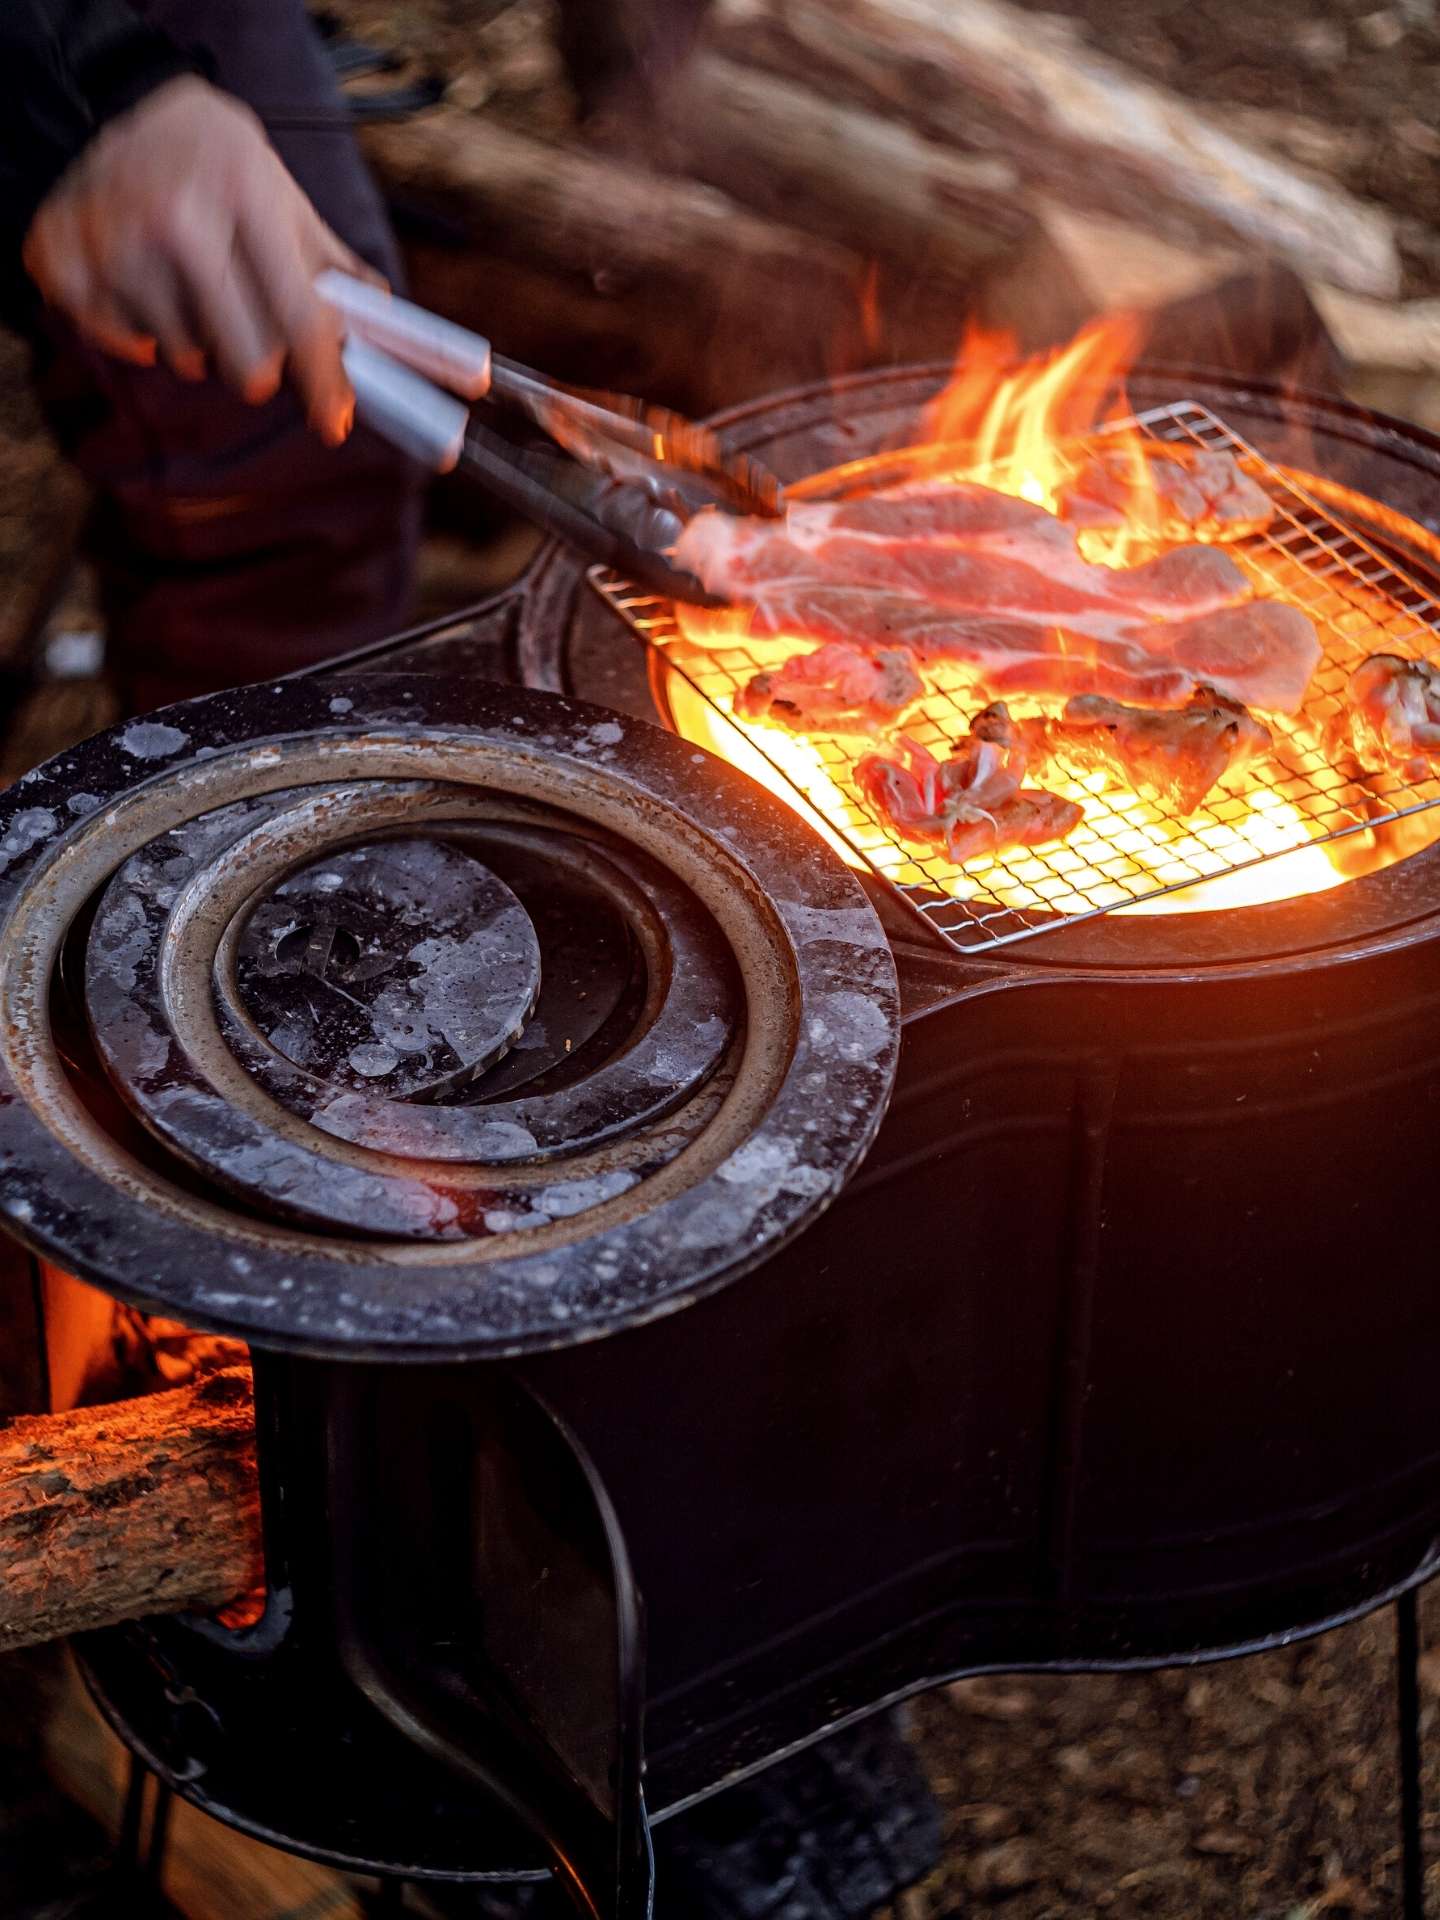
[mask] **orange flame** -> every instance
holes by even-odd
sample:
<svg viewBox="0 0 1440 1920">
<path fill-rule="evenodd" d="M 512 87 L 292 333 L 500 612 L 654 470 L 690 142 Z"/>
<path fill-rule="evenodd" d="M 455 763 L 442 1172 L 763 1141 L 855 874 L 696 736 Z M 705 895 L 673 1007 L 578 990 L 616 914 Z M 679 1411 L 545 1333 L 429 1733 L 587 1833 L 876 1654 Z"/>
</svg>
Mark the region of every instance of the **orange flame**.
<svg viewBox="0 0 1440 1920">
<path fill-rule="evenodd" d="M 1014 337 L 970 324 L 953 379 L 925 412 L 924 437 L 935 449 L 968 443 L 974 461 L 1011 475 L 1022 484 L 1004 490 L 1035 490 L 1038 503 L 1054 510 L 1065 469 L 1057 461 L 1057 443 L 1094 430 L 1106 419 L 1120 418 L 1129 412 L 1122 381 L 1136 357 L 1142 337 L 1140 322 L 1129 314 L 1119 314 L 1088 323 L 1068 345 L 1017 364 Z"/>
<path fill-rule="evenodd" d="M 866 743 L 803 735 L 734 714 L 734 694 L 750 673 L 776 665 L 808 642 L 801 636 L 750 636 L 748 609 L 715 615 L 709 649 L 679 642 L 665 650 L 689 678 L 658 671 L 657 686 L 679 732 L 719 753 L 794 804 L 800 796 L 825 838 L 853 863 L 858 848 L 877 869 L 903 884 L 940 889 L 962 899 L 978 892 L 1025 911 L 1082 912 L 1095 903 L 1136 913 L 1210 910 L 1329 890 L 1357 871 L 1408 851 L 1393 832 L 1320 845 L 1296 770 L 1331 779 L 1324 730 L 1313 715 L 1269 716 L 1285 772 L 1216 791 L 1203 821 L 1178 823 L 1153 801 L 1119 788 L 1107 774 L 1070 775 L 1051 765 L 1041 785 L 1084 806 L 1085 818 L 1057 855 L 953 868 L 933 850 L 910 850 L 878 825 L 854 788 L 854 762 Z M 1077 547 L 1091 563 L 1129 566 L 1181 542 L 1206 539 L 1205 527 L 1178 526 L 1154 479 L 1149 441 L 1132 419 L 1124 382 L 1144 336 L 1135 316 L 1120 314 L 1092 322 L 1064 347 L 1021 361 L 1011 336 L 969 328 L 952 379 L 925 412 L 921 444 L 894 455 L 867 456 L 789 487 L 791 499 L 832 497 L 912 478 L 976 480 L 1061 515 L 1081 460 L 1103 449 L 1106 500 L 1117 507 L 1116 524 L 1076 527 Z M 1375 592 L 1322 604 L 1302 567 L 1280 549 L 1254 559 L 1237 543 L 1233 555 L 1257 592 L 1301 604 L 1325 628 L 1321 640 L 1346 662 L 1379 644 L 1397 610 Z M 905 723 L 942 757 L 989 691 L 963 668 L 927 665 L 927 693 Z M 1009 697 L 1018 718 L 1045 711 L 1043 701 Z M 1439 811 L 1414 834 L 1417 841 L 1440 832 Z M 1184 889 L 1155 897 L 1157 886 Z"/>
<path fill-rule="evenodd" d="M 1137 316 L 1120 313 L 1090 322 L 1066 345 L 1017 363 L 1014 336 L 969 325 L 954 377 L 926 411 L 918 471 L 932 476 L 955 470 L 963 449 L 964 468 L 984 475 L 987 484 L 1060 514 L 1065 486 L 1075 472 L 1063 448 L 1113 422 L 1106 441 L 1107 463 L 1126 504 L 1122 528 L 1080 528 L 1077 543 L 1087 560 L 1125 566 L 1150 556 L 1163 541 L 1165 516 L 1138 428 L 1117 426 L 1131 414 L 1124 383 L 1144 338 Z"/>
</svg>

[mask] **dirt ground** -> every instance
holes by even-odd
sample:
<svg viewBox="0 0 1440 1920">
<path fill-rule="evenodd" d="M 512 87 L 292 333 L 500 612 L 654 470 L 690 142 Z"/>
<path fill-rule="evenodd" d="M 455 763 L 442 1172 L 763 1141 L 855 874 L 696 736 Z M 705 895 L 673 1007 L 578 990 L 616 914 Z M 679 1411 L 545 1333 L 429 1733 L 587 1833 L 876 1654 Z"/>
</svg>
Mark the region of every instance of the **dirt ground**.
<svg viewBox="0 0 1440 1920">
<path fill-rule="evenodd" d="M 1139 1676 L 987 1679 L 963 1682 L 921 1701 L 916 1718 L 918 1743 L 947 1819 L 944 1864 L 896 1913 L 895 1920 L 951 1920 L 993 1910 L 1012 1920 L 1076 1920 L 1099 1913 L 1121 1920 L 1311 1920 L 1392 1919 L 1399 1914 L 1392 1616 L 1388 1612 L 1305 1645 L 1225 1665 Z M 1440 1654 L 1430 1654 L 1422 1667 L 1424 1725 L 1433 1732 L 1440 1692 Z M 1428 1834 L 1440 1816 L 1440 1753 L 1427 1770 Z M 1429 1636 L 1440 1636 L 1439 1594 L 1425 1607 Z M 1432 1901 L 1440 1897 L 1439 1862 L 1428 1878 Z"/>
</svg>

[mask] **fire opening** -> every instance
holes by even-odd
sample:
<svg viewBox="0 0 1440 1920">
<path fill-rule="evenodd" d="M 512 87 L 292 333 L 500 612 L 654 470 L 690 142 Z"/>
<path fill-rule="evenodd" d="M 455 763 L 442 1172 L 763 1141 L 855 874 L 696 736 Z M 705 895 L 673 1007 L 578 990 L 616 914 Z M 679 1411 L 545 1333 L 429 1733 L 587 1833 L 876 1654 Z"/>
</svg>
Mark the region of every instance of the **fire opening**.
<svg viewBox="0 0 1440 1920">
<path fill-rule="evenodd" d="M 682 637 L 670 606 L 603 574 L 591 578 L 651 648 L 657 694 L 679 733 L 727 759 L 802 811 L 844 858 L 885 878 L 954 945 L 973 952 L 1101 913 L 1215 910 L 1321 892 L 1418 850 L 1440 836 L 1440 779 L 1405 771 L 1363 772 L 1332 744 L 1351 672 L 1377 651 L 1422 660 L 1440 656 L 1440 604 L 1319 501 L 1302 474 L 1273 466 L 1208 409 L 1188 400 L 1092 424 L 1134 349 L 1133 331 L 1117 323 L 1087 331 L 1065 351 L 1006 375 L 993 343 L 969 342 L 958 375 L 929 411 L 923 445 L 859 460 L 789 488 L 790 500 L 852 497 L 907 478 L 974 481 L 1055 511 L 1063 488 L 1099 451 L 1126 489 L 1121 525 L 1078 529 L 1077 546 L 1089 562 L 1130 567 L 1180 544 L 1220 539 L 1259 599 L 1285 601 L 1311 620 L 1324 652 L 1297 714 L 1264 713 L 1274 743 L 1270 754 L 1216 787 L 1188 815 L 1120 784 L 1114 773 L 1065 767 L 1062 751 L 1043 777 L 1047 790 L 1084 808 L 1082 821 L 1064 840 L 987 855 L 958 865 L 937 849 L 913 844 L 879 819 L 855 778 L 856 763 L 876 742 L 850 736 L 794 732 L 737 714 L 736 699 L 754 677 L 815 643 L 790 636 L 755 638 L 737 612 L 731 644 L 701 648 Z M 1237 533 L 1194 526 L 1177 535 L 1150 477 L 1153 453 L 1227 453 L 1263 489 L 1274 509 L 1269 525 Z M 949 753 L 993 694 L 972 667 L 926 663 L 924 693 L 900 731 L 939 759 Z M 1020 723 L 1054 712 L 1054 698 L 1005 696 Z"/>
</svg>

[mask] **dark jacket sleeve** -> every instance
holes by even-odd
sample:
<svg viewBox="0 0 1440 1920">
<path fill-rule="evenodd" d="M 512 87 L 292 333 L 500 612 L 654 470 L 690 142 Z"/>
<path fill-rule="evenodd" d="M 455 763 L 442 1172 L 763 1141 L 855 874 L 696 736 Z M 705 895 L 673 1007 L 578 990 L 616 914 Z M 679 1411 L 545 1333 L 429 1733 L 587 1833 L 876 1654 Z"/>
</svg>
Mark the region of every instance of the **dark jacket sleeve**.
<svg viewBox="0 0 1440 1920">
<path fill-rule="evenodd" d="M 162 33 L 146 24 L 124 0 L 0 0 L 0 297 L 8 318 L 21 319 L 32 298 L 19 255 L 31 218 L 52 185 L 100 126 L 167 81 L 195 69 L 196 63 Z"/>
</svg>

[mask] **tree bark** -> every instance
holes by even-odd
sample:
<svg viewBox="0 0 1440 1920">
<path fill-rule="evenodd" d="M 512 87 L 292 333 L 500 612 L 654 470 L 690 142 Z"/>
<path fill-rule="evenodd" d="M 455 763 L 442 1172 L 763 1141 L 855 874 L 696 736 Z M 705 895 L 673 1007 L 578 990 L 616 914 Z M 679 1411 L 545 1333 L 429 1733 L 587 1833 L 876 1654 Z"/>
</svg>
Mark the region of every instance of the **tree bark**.
<svg viewBox="0 0 1440 1920">
<path fill-rule="evenodd" d="M 709 43 L 725 54 L 905 121 L 924 135 L 952 147 L 998 155 L 1015 166 L 1027 187 L 1069 205 L 1119 216 L 1180 243 L 1232 244 L 1287 260 L 1302 274 L 1354 292 L 1389 298 L 1400 288 L 1400 267 L 1392 223 L 1384 211 L 1234 138 L 1222 123 L 1084 46 L 1065 26 L 990 0 L 716 0 L 708 30 Z"/>
<path fill-rule="evenodd" d="M 0 1428 L 0 1652 L 150 1614 L 224 1605 L 249 1592 L 261 1579 L 262 1565 L 250 1374 L 243 1368 L 213 1374 L 193 1386 L 66 1414 L 20 1418 Z"/>
</svg>

